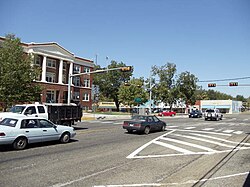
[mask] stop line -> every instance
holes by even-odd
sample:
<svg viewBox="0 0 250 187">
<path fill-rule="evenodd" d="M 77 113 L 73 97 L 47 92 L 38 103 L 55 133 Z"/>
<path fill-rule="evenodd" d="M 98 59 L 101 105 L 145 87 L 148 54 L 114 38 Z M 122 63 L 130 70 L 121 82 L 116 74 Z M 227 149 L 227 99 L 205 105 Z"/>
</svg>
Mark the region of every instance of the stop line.
<svg viewBox="0 0 250 187">
<path fill-rule="evenodd" d="M 202 130 L 197 131 L 193 130 L 185 130 L 173 129 L 159 137 L 156 138 L 145 144 L 134 151 L 134 152 L 127 156 L 128 159 L 153 158 L 165 157 L 178 156 L 199 155 L 203 154 L 206 155 L 210 155 L 218 153 L 223 153 L 233 151 L 243 150 L 250 149 L 250 143 L 241 143 L 233 141 L 228 140 L 228 138 L 232 137 L 232 134 L 215 132 L 209 132 Z"/>
</svg>

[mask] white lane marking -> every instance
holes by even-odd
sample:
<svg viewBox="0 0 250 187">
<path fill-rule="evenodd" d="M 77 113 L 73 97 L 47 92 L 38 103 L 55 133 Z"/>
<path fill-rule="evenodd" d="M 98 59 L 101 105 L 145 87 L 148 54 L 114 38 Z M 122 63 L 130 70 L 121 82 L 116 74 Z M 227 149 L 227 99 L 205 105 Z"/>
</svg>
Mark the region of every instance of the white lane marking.
<svg viewBox="0 0 250 187">
<path fill-rule="evenodd" d="M 232 133 L 237 134 L 239 135 L 243 133 L 243 131 L 236 131 Z"/>
<path fill-rule="evenodd" d="M 212 152 L 217 151 L 210 148 L 203 146 L 195 144 L 182 141 L 174 139 L 164 137 L 160 139 L 162 139 L 168 141 L 174 142 L 185 145 L 201 149 Z"/>
<path fill-rule="evenodd" d="M 224 130 L 223 133 L 230 133 L 234 132 L 234 130 Z"/>
<path fill-rule="evenodd" d="M 130 184 L 112 185 L 96 185 L 92 187 L 134 187 L 151 186 L 174 186 L 172 185 L 178 186 L 182 186 L 186 184 L 194 184 L 202 182 L 217 180 L 229 178 L 241 176 L 247 176 L 250 172 L 241 172 L 243 173 L 239 173 L 227 175 L 217 177 L 201 179 L 202 180 L 190 180 L 183 182 L 177 183 L 155 183 L 137 184 Z"/>
<path fill-rule="evenodd" d="M 217 140 L 225 142 L 234 144 L 239 145 L 249 145 L 250 147 L 250 143 L 243 143 L 235 142 L 220 138 L 210 136 L 199 134 L 193 133 L 189 133 L 192 135 L 203 137 Z"/>
<path fill-rule="evenodd" d="M 213 144 L 219 145 L 224 147 L 235 148 L 235 146 L 232 146 L 217 142 L 201 138 L 194 137 L 186 135 L 177 134 L 173 134 L 173 136 L 175 136 L 187 138 L 196 140 L 206 142 Z"/>
<path fill-rule="evenodd" d="M 168 125 L 165 127 L 170 128 L 175 128 L 179 126 L 168 126 Z"/>
<path fill-rule="evenodd" d="M 170 149 L 180 152 L 184 154 L 193 154 L 194 152 L 181 148 L 173 145 L 162 142 L 156 141 L 153 142 L 153 143 L 158 145 L 163 146 Z"/>
<path fill-rule="evenodd" d="M 221 133 L 213 132 L 202 131 L 188 130 L 178 130 L 176 131 L 190 132 L 202 133 L 207 134 L 219 135 L 226 136 L 233 136 L 230 134 Z"/>
<path fill-rule="evenodd" d="M 125 158 L 131 159 L 129 158 L 133 158 L 140 152 L 155 141 L 161 138 L 162 137 L 167 136 L 167 135 L 172 133 L 176 131 L 177 130 L 173 130 L 169 132 L 164 134 L 161 136 L 156 138 L 145 144 L 137 149 L 132 153 Z"/>
<path fill-rule="evenodd" d="M 215 128 L 206 128 L 204 129 L 201 130 L 208 131 L 213 130 Z"/>
<path fill-rule="evenodd" d="M 195 127 L 187 127 L 183 129 L 189 130 L 197 128 Z"/>
<path fill-rule="evenodd" d="M 248 121 L 250 119 L 245 119 L 242 121 Z"/>
<path fill-rule="evenodd" d="M 224 130 L 222 129 L 216 129 L 218 130 L 213 130 L 217 132 Z"/>
</svg>

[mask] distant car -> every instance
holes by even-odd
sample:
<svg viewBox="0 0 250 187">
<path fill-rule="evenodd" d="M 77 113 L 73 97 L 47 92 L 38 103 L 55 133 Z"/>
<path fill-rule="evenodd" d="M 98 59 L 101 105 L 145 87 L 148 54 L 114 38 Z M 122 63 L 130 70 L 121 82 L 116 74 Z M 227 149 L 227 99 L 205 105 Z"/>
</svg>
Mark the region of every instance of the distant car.
<svg viewBox="0 0 250 187">
<path fill-rule="evenodd" d="M 172 111 L 163 111 L 159 113 L 158 116 L 172 116 L 172 117 L 176 115 L 176 112 Z"/>
<path fill-rule="evenodd" d="M 201 118 L 203 115 L 201 111 L 199 110 L 194 110 L 189 113 L 189 118 Z"/>
<path fill-rule="evenodd" d="M 76 134 L 73 127 L 58 125 L 53 124 L 52 122 L 43 118 L 35 117 L 28 117 L 20 115 L 21 116 L 11 116 L 3 119 L 0 123 L 0 145 L 12 145 L 14 149 L 19 150 L 26 148 L 28 144 L 41 142 L 58 140 L 63 143 L 68 143 Z"/>
<path fill-rule="evenodd" d="M 166 127 L 166 123 L 157 118 L 155 115 L 135 115 L 137 116 L 133 116 L 131 120 L 125 121 L 124 121 L 123 125 L 123 129 L 125 129 L 129 132 L 127 133 L 132 133 L 133 131 L 142 132 L 146 134 L 148 134 L 153 131 L 164 131 Z"/>
<path fill-rule="evenodd" d="M 223 115 L 222 114 L 219 110 L 220 109 L 207 109 L 205 112 L 204 116 L 205 120 L 209 120 L 208 119 L 212 120 L 216 120 L 217 121 L 222 120 Z"/>
</svg>

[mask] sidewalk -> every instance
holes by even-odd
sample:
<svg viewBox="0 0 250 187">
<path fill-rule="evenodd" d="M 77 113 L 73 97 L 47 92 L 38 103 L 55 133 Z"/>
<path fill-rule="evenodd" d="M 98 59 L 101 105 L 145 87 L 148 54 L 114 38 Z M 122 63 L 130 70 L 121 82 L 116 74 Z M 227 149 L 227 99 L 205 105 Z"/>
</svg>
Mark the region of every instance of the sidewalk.
<svg viewBox="0 0 250 187">
<path fill-rule="evenodd" d="M 130 114 L 126 115 L 114 115 L 100 114 L 84 113 L 83 114 L 83 115 L 81 119 L 82 121 L 91 120 L 109 120 L 124 119 L 124 120 L 131 119 L 131 115 Z M 184 114 L 177 114 L 176 116 L 172 117 L 168 116 L 162 117 L 160 117 L 155 114 L 155 115 L 161 119 L 164 118 L 164 119 L 169 118 L 188 118 L 188 115 Z M 153 113 L 152 115 L 154 115 Z"/>
</svg>

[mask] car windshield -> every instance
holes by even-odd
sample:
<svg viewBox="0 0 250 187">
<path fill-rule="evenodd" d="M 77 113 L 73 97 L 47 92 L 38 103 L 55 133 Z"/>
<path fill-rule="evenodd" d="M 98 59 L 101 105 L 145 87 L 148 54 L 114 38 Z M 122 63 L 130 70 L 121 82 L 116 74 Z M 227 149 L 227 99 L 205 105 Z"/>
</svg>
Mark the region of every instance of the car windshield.
<svg viewBox="0 0 250 187">
<path fill-rule="evenodd" d="M 135 120 L 140 120 L 145 121 L 146 120 L 146 116 L 132 116 L 132 119 Z"/>
<path fill-rule="evenodd" d="M 17 121 L 19 120 L 10 118 L 6 118 L 0 122 L 0 125 L 5 126 L 15 127 L 17 123 Z"/>
<path fill-rule="evenodd" d="M 10 112 L 15 113 L 19 113 L 20 115 L 25 108 L 25 106 L 15 106 L 11 108 L 10 111 Z"/>
</svg>

